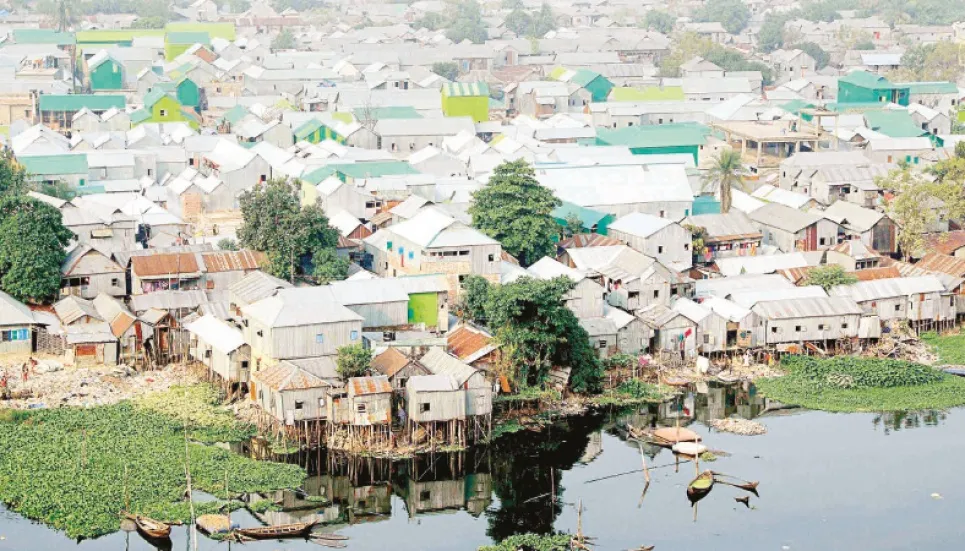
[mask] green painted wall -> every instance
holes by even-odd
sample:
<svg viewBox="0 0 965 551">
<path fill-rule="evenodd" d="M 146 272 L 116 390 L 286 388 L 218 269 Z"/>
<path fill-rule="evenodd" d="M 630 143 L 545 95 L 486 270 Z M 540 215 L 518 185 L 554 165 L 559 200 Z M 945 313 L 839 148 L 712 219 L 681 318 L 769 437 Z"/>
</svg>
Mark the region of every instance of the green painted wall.
<svg viewBox="0 0 965 551">
<path fill-rule="evenodd" d="M 489 100 L 488 96 L 461 96 L 451 97 L 444 95 L 442 97 L 442 110 L 445 115 L 450 117 L 463 116 L 469 116 L 476 122 L 481 122 L 489 120 Z"/>
<path fill-rule="evenodd" d="M 436 293 L 419 293 L 410 295 L 408 306 L 408 323 L 413 324 L 423 323 L 428 327 L 435 327 L 438 323 L 438 316 L 437 312 L 438 306 Z"/>
<path fill-rule="evenodd" d="M 631 148 L 631 152 L 635 155 L 677 154 L 689 154 L 693 156 L 695 164 L 698 164 L 698 155 L 699 147 L 696 145 L 691 145 L 689 146 L 671 146 L 661 147 L 657 146 L 651 147 L 637 147 Z"/>
<path fill-rule="evenodd" d="M 123 69 L 118 63 L 111 59 L 108 59 L 93 69 L 90 74 L 91 90 L 119 90 L 123 88 Z"/>
<path fill-rule="evenodd" d="M 194 44 L 185 44 L 165 43 L 165 60 L 170 62 L 182 54 L 189 48 Z"/>
<path fill-rule="evenodd" d="M 604 77 L 598 76 L 585 86 L 585 89 L 591 93 L 593 102 L 605 102 L 613 87 L 612 83 Z"/>
<path fill-rule="evenodd" d="M 200 97 L 199 86 L 190 79 L 186 78 L 181 81 L 177 87 L 177 98 L 182 106 L 191 108 L 198 112 L 200 104 Z"/>
<path fill-rule="evenodd" d="M 909 103 L 909 94 L 907 88 L 868 88 L 844 81 L 839 81 L 838 86 L 838 96 L 837 101 L 840 103 L 874 103 L 893 102 L 906 107 Z"/>
</svg>

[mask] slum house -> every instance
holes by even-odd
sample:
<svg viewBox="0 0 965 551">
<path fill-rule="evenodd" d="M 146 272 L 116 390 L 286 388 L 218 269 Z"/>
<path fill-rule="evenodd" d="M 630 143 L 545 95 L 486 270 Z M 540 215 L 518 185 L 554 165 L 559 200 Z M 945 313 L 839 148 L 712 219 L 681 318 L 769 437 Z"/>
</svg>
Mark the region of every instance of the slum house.
<svg viewBox="0 0 965 551">
<path fill-rule="evenodd" d="M 433 375 L 444 375 L 453 378 L 458 386 L 464 391 L 465 411 L 468 432 L 463 433 L 470 443 L 480 439 L 488 438 L 491 430 L 491 423 L 493 392 L 493 386 L 486 378 L 484 372 L 468 365 L 440 348 L 433 348 L 419 360 Z M 462 442 L 467 443 L 467 439 Z"/>
<path fill-rule="evenodd" d="M 257 270 L 249 273 L 239 280 L 229 285 L 228 289 L 229 307 L 233 315 L 240 315 L 240 308 L 247 305 L 252 304 L 262 299 L 272 296 L 279 290 L 294 287 L 291 283 L 261 271 Z"/>
<path fill-rule="evenodd" d="M 118 359 L 123 363 L 133 363 L 138 360 L 141 347 L 141 329 L 137 324 L 137 319 L 119 299 L 100 292 L 91 302 L 97 312 L 100 319 L 107 323 L 112 335 L 117 339 L 118 351 Z"/>
<path fill-rule="evenodd" d="M 132 295 L 148 294 L 161 290 L 198 290 L 202 288 L 201 281 L 203 273 L 194 253 L 156 253 L 147 255 L 140 255 L 131 257 L 131 281 Z"/>
<path fill-rule="evenodd" d="M 648 348 L 649 354 L 658 355 L 662 359 L 683 361 L 694 357 L 697 352 L 697 324 L 689 318 L 661 303 L 654 303 L 639 309 L 635 313 L 652 331 Z"/>
<path fill-rule="evenodd" d="M 932 252 L 927 254 L 915 265 L 904 263 L 897 263 L 893 268 L 899 272 L 899 276 L 891 277 L 930 275 L 937 277 L 943 284 L 946 290 L 954 294 L 956 302 L 956 310 L 959 315 L 965 312 L 965 272 L 965 260 L 958 257 L 954 257 L 938 253 Z"/>
<path fill-rule="evenodd" d="M 697 328 L 697 348 L 699 353 L 708 354 L 727 350 L 727 320 L 722 316 L 712 310 L 701 305 L 685 297 L 677 297 L 671 307 L 674 311 L 680 313 L 696 324 Z"/>
<path fill-rule="evenodd" d="M 226 385 L 245 384 L 249 381 L 250 357 L 250 347 L 245 343 L 241 331 L 211 315 L 206 315 L 184 325 L 190 336 L 189 356 L 206 367 L 210 375 L 215 375 Z"/>
<path fill-rule="evenodd" d="M 806 342 L 830 342 L 859 336 L 859 323 L 864 311 L 851 297 L 825 297 L 796 298 L 777 300 L 768 300 L 757 302 L 751 309 L 764 321 L 764 342 L 768 345 L 777 345 L 802 344 Z"/>
<path fill-rule="evenodd" d="M 374 356 L 371 365 L 373 372 L 387 378 L 396 393 L 403 393 L 409 379 L 416 376 L 431 375 L 429 371 L 419 362 L 397 348 L 390 346 L 380 353 Z"/>
<path fill-rule="evenodd" d="M 880 178 L 887 176 L 896 166 L 890 163 L 872 163 L 866 160 L 862 165 L 848 166 L 818 167 L 810 177 L 810 195 L 823 204 L 828 205 L 838 201 L 846 201 L 867 208 L 873 208 L 879 204 L 882 198 L 883 192 L 876 182 Z"/>
<path fill-rule="evenodd" d="M 919 276 L 867 281 L 859 281 L 853 284 L 836 286 L 830 289 L 830 296 L 850 297 L 861 306 L 866 315 L 876 315 L 880 321 L 907 320 L 916 328 L 925 328 L 946 327 L 949 321 L 954 322 L 957 316 L 954 296 L 947 292 L 941 281 L 933 276 Z"/>
<path fill-rule="evenodd" d="M 393 390 L 387 378 L 383 376 L 350 378 L 344 388 L 330 388 L 327 413 L 329 421 L 328 432 L 328 448 L 333 449 L 343 449 L 348 450 L 371 449 L 375 446 L 389 446 L 392 417 L 392 402 Z"/>
<path fill-rule="evenodd" d="M 256 372 L 263 365 L 272 365 L 281 360 L 311 358 L 336 354 L 339 347 L 360 343 L 363 317 L 340 304 L 330 287 L 304 287 L 277 290 L 276 294 L 241 308 L 244 339 L 251 347 Z"/>
<path fill-rule="evenodd" d="M 200 257 L 204 275 L 204 289 L 209 291 L 229 289 L 235 283 L 241 280 L 248 274 L 258 270 L 266 264 L 266 257 L 262 252 L 247 250 L 238 251 L 221 251 L 200 253 Z"/>
<path fill-rule="evenodd" d="M 717 259 L 739 256 L 755 256 L 758 252 L 763 236 L 756 224 L 744 213 L 736 210 L 725 214 L 704 214 L 687 217 L 681 224 L 686 228 L 698 228 L 702 230 L 701 234 L 704 247 L 703 250 L 694 251 L 697 260 L 707 263 L 713 262 Z"/>
<path fill-rule="evenodd" d="M 884 213 L 857 205 L 847 201 L 837 201 L 824 210 L 823 215 L 840 226 L 838 241 L 845 239 L 858 239 L 865 245 L 881 253 L 890 255 L 898 253 L 897 234 L 897 225 Z"/>
<path fill-rule="evenodd" d="M 618 343 L 618 331 L 615 323 L 610 319 L 603 317 L 589 318 L 579 319 L 579 325 L 586 331 L 590 343 L 593 348 L 597 350 L 597 354 L 601 359 L 605 359 L 617 353 Z"/>
<path fill-rule="evenodd" d="M 726 325 L 725 345 L 728 350 L 736 348 L 745 349 L 755 348 L 763 345 L 763 328 L 759 317 L 753 311 L 725 298 L 710 296 L 702 300 L 700 304 L 703 308 L 711 310 L 725 319 Z"/>
<path fill-rule="evenodd" d="M 573 282 L 573 288 L 563 296 L 565 306 L 569 309 L 580 319 L 601 317 L 604 312 L 604 305 L 606 297 L 605 289 L 598 283 L 588 277 L 580 271 L 565 265 L 552 258 L 544 257 L 526 269 L 524 273 L 538 279 L 549 280 L 559 277 L 564 277 Z"/>
<path fill-rule="evenodd" d="M 763 236 L 762 244 L 775 246 L 783 252 L 823 250 L 837 244 L 839 225 L 833 221 L 815 213 L 804 212 L 776 203 L 769 203 L 749 214 L 749 216 L 760 228 Z"/>
<path fill-rule="evenodd" d="M 110 326 L 104 322 L 99 322 L 65 327 L 66 343 L 66 362 L 72 365 L 80 367 L 92 367 L 102 365 L 116 365 L 118 357 L 118 342 L 116 337 L 112 334 Z"/>
<path fill-rule="evenodd" d="M 331 389 L 331 384 L 295 366 L 285 363 L 280 363 L 251 374 L 251 398 L 268 416 L 267 425 L 280 432 L 282 426 L 289 436 L 310 445 L 321 442 L 323 437 L 323 422 L 329 418 L 328 393 Z"/>
<path fill-rule="evenodd" d="M 693 282 L 688 277 L 675 272 L 653 259 L 624 245 L 617 246 L 589 247 L 567 249 L 560 261 L 564 264 L 578 269 L 599 282 L 606 290 L 608 304 L 619 307 L 632 312 L 644 306 L 657 303 L 669 306 L 672 297 L 679 295 L 686 296 L 690 294 Z"/>
<path fill-rule="evenodd" d="M 446 336 L 448 352 L 465 363 L 490 375 L 490 369 L 498 362 L 499 356 L 498 346 L 494 341 L 493 336 L 483 329 L 471 325 L 464 322 L 451 330 Z"/>
<path fill-rule="evenodd" d="M 447 277 L 449 301 L 455 301 L 459 296 L 463 279 L 470 275 L 478 275 L 492 282 L 498 282 L 502 251 L 500 244 L 486 235 L 435 210 L 426 210 L 406 221 L 378 231 L 364 240 L 365 251 L 372 256 L 372 270 L 382 276 L 388 275 L 441 274 Z"/>
<path fill-rule="evenodd" d="M 410 378 L 405 388 L 405 410 L 410 430 L 414 435 L 421 427 L 428 437 L 430 447 L 463 443 L 464 429 L 456 427 L 466 421 L 466 393 L 450 375 L 421 375 Z"/>
<path fill-rule="evenodd" d="M 445 276 L 437 275 L 414 275 L 398 277 L 395 280 L 408 295 L 408 325 L 424 326 L 426 330 L 432 330 L 443 333 L 449 330 L 449 315 L 448 284 Z"/>
<path fill-rule="evenodd" d="M 27 306 L 0 290 L 0 353 L 7 354 L 30 353 L 35 350 L 35 334 L 45 325 Z"/>
<path fill-rule="evenodd" d="M 402 286 L 394 279 L 379 279 L 372 279 L 332 282 L 330 285 L 333 295 L 341 304 L 359 315 L 363 318 L 362 326 L 364 330 L 373 330 L 403 328 L 408 325 L 408 307 L 409 297 Z"/>
<path fill-rule="evenodd" d="M 68 253 L 61 267 L 61 296 L 75 296 L 86 299 L 91 299 L 101 293 L 117 297 L 127 296 L 126 270 L 116 262 L 108 255 L 87 244 L 77 243 Z"/>
<path fill-rule="evenodd" d="M 100 322 L 104 321 L 98 313 L 92 302 L 92 301 L 74 296 L 68 296 L 53 304 L 54 310 L 62 326 L 78 325 L 83 324 Z"/>
<path fill-rule="evenodd" d="M 878 268 L 883 257 L 876 251 L 872 249 L 859 240 L 855 239 L 849 239 L 838 244 L 827 251 L 825 261 L 827 265 L 837 265 L 850 272 Z"/>
<path fill-rule="evenodd" d="M 692 266 L 693 255 L 691 249 L 692 233 L 671 220 L 642 213 L 630 213 L 617 219 L 609 225 L 608 236 L 624 242 L 632 248 L 646 255 L 654 258 L 673 270 L 678 272 L 688 269 Z"/>
</svg>

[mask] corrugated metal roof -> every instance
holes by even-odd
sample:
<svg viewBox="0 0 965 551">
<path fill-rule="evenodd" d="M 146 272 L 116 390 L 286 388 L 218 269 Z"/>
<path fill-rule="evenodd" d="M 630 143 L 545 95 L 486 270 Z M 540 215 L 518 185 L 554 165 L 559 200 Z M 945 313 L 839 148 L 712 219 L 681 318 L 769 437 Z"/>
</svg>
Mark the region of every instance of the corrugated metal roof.
<svg viewBox="0 0 965 551">
<path fill-rule="evenodd" d="M 112 334 L 110 326 L 106 323 L 100 322 L 65 327 L 66 341 L 68 345 L 94 343 L 107 343 L 116 342 L 117 338 Z"/>
<path fill-rule="evenodd" d="M 62 111 L 66 112 L 77 111 L 86 108 L 92 111 L 106 111 L 112 108 L 123 110 L 126 105 L 126 99 L 124 95 L 92 94 L 44 94 L 39 96 L 39 105 L 40 111 L 58 112 Z"/>
<path fill-rule="evenodd" d="M 746 274 L 766 274 L 773 273 L 781 269 L 799 268 L 811 265 L 803 253 L 788 253 L 782 254 L 742 257 L 716 258 L 716 263 L 721 274 L 728 277 Z"/>
<path fill-rule="evenodd" d="M 206 315 L 193 322 L 185 325 L 185 329 L 194 334 L 214 348 L 225 354 L 229 354 L 240 347 L 245 343 L 242 333 L 237 329 L 211 315 Z"/>
<path fill-rule="evenodd" d="M 819 298 L 824 298 L 828 295 L 821 286 L 809 286 L 791 287 L 783 289 L 776 289 L 746 290 L 733 293 L 727 297 L 734 302 L 746 308 L 751 308 L 758 303 L 768 301 Z"/>
<path fill-rule="evenodd" d="M 265 255 L 259 251 L 242 250 L 240 251 L 223 251 L 207 253 L 202 253 L 202 257 L 206 272 L 215 273 L 234 271 L 246 271 L 255 270 L 261 267 L 265 262 Z"/>
<path fill-rule="evenodd" d="M 273 295 L 279 289 L 291 288 L 292 284 L 264 272 L 256 271 L 246 275 L 245 277 L 229 286 L 229 291 L 246 304 L 250 304 Z"/>
<path fill-rule="evenodd" d="M 275 295 L 242 307 L 242 312 L 269 327 L 289 327 L 353 321 L 363 321 L 363 317 L 342 305 L 335 297 L 330 286 L 323 287 L 308 287 L 279 289 Z"/>
<path fill-rule="evenodd" d="M 924 270 L 944 273 L 958 277 L 965 277 L 965 258 L 954 257 L 933 252 L 925 255 L 919 262 L 915 264 L 916 267 Z"/>
<path fill-rule="evenodd" d="M 350 378 L 348 382 L 353 394 L 357 396 L 376 394 L 391 393 L 392 389 L 387 377 L 383 376 L 377 376 L 375 377 L 366 377 Z"/>
<path fill-rule="evenodd" d="M 448 292 L 448 283 L 444 275 L 434 274 L 419 275 L 401 276 L 395 279 L 408 294 L 435 293 L 439 293 Z"/>
<path fill-rule="evenodd" d="M 820 221 L 822 217 L 814 214 L 801 211 L 779 203 L 768 203 L 760 208 L 755 210 L 749 214 L 750 218 L 758 223 L 795 233 Z"/>
<path fill-rule="evenodd" d="M 447 335 L 447 343 L 449 351 L 458 358 L 466 362 L 471 362 L 488 353 L 495 349 L 492 343 L 493 339 L 491 335 L 480 329 L 474 328 L 467 325 L 463 325 L 456 328 Z"/>
<path fill-rule="evenodd" d="M 196 274 L 201 272 L 194 253 L 160 253 L 155 255 L 137 256 L 131 258 L 132 272 L 139 277 L 152 277 L 182 274 Z"/>
<path fill-rule="evenodd" d="M 98 314 L 92 302 L 75 296 L 68 296 L 53 305 L 54 310 L 58 317 L 64 325 L 69 325 L 85 316 L 99 321 L 103 321 Z"/>
<path fill-rule="evenodd" d="M 400 370 L 413 361 L 395 347 L 389 347 L 386 350 L 374 357 L 371 363 L 371 367 L 379 373 L 391 378 Z"/>
<path fill-rule="evenodd" d="M 468 97 L 489 96 L 489 88 L 488 84 L 481 82 L 466 83 L 462 82 L 456 82 L 454 83 L 447 83 L 443 85 L 442 92 L 443 96 L 454 97 Z"/>
<path fill-rule="evenodd" d="M 902 275 L 896 266 L 889 266 L 887 267 L 869 268 L 855 271 L 853 274 L 860 281 L 871 281 L 879 279 L 889 279 L 899 277 Z"/>
<path fill-rule="evenodd" d="M 902 277 L 891 279 L 883 279 L 868 281 L 860 281 L 854 284 L 833 287 L 830 291 L 831 296 L 848 296 L 859 302 L 888 298 L 905 297 L 921 293 L 941 293 L 945 291 L 944 285 L 934 276 L 918 276 L 916 277 Z"/>
<path fill-rule="evenodd" d="M 314 375 L 287 362 L 280 362 L 279 364 L 265 368 L 256 372 L 251 375 L 256 382 L 278 391 L 293 390 L 305 390 L 315 388 L 323 388 L 332 386 Z"/>
<path fill-rule="evenodd" d="M 403 286 L 394 278 L 379 278 L 375 279 L 344 281 L 338 281 L 330 284 L 335 299 L 340 303 L 346 306 L 368 304 L 385 304 L 393 302 L 408 302 L 409 297 Z"/>
<path fill-rule="evenodd" d="M 739 239 L 758 239 L 762 237 L 761 232 L 745 213 L 737 211 L 733 211 L 725 214 L 705 214 L 692 216 L 686 219 L 683 224 L 704 228 L 706 232 L 705 242 L 711 243 Z"/>
<path fill-rule="evenodd" d="M 623 216 L 612 222 L 609 226 L 610 231 L 619 231 L 633 236 L 644 237 L 649 237 L 665 227 L 673 224 L 672 220 L 643 213 L 635 212 Z"/>
<path fill-rule="evenodd" d="M 86 178 L 89 171 L 87 159 L 87 155 L 83 153 L 73 153 L 69 154 L 30 156 L 22 156 L 17 159 L 23 166 L 28 174 L 43 176 L 54 175 L 81 175 Z"/>
<path fill-rule="evenodd" d="M 409 378 L 406 385 L 409 389 L 419 392 L 450 392 L 459 390 L 459 385 L 452 377 L 445 375 L 422 375 Z"/>
<path fill-rule="evenodd" d="M 965 246 L 965 230 L 954 230 L 956 231 L 943 232 L 926 236 L 927 248 L 946 255 L 952 255 L 958 250 Z"/>
<path fill-rule="evenodd" d="M 420 359 L 420 363 L 436 375 L 447 375 L 453 377 L 461 387 L 474 375 L 479 371 L 450 354 L 441 348 L 433 348 Z"/>
<path fill-rule="evenodd" d="M 847 297 L 814 297 L 808 298 L 764 301 L 757 303 L 752 310 L 770 320 L 833 316 L 852 315 L 861 315 L 863 311 L 859 305 L 852 299 Z"/>
</svg>

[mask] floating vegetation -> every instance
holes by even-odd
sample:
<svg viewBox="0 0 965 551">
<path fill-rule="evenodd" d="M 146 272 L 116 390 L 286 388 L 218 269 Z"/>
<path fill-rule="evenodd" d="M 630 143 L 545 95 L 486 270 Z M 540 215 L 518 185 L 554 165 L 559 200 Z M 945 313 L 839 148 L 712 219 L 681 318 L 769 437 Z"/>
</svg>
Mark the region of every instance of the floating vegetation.
<svg viewBox="0 0 965 551">
<path fill-rule="evenodd" d="M 222 409 L 212 405 L 208 391 L 171 389 L 180 406 L 174 410 L 163 404 L 164 392 L 149 399 L 92 408 L 65 408 L 33 411 L 13 416 L 3 415 L 0 428 L 0 498 L 12 510 L 65 532 L 70 538 L 93 538 L 120 529 L 120 510 L 126 509 L 166 522 L 189 520 L 189 508 L 184 496 L 186 488 L 183 420 L 171 416 L 190 412 L 190 437 L 206 440 L 216 435 L 239 436 L 248 433 L 245 427 L 227 425 Z M 217 447 L 190 442 L 188 448 L 194 488 L 224 498 L 226 474 L 231 492 L 252 493 L 299 487 L 306 474 L 297 466 L 254 461 Z M 226 504 L 217 501 L 194 504 L 199 513 L 215 512 Z"/>
<path fill-rule="evenodd" d="M 934 332 L 928 332 L 921 335 L 921 340 L 935 349 L 941 363 L 951 365 L 965 365 L 965 334 L 958 334 L 940 335 Z"/>
<path fill-rule="evenodd" d="M 149 394 L 134 401 L 135 406 L 141 409 L 179 419 L 188 419 L 190 423 L 189 437 L 193 440 L 207 443 L 237 441 L 245 440 L 255 435 L 256 431 L 254 426 L 240 423 L 228 409 L 220 406 L 220 396 L 217 390 L 210 385 L 199 384 L 188 386 L 175 386 L 165 391 Z"/>
<path fill-rule="evenodd" d="M 593 404 L 600 406 L 630 406 L 664 401 L 674 394 L 673 388 L 662 385 L 656 385 L 637 379 L 631 379 L 624 382 L 614 389 L 608 390 L 592 399 Z"/>
<path fill-rule="evenodd" d="M 965 379 L 953 376 L 924 365 L 898 360 L 842 356 L 825 359 L 801 356 L 788 356 L 783 359 L 781 364 L 788 374 L 778 378 L 762 379 L 756 382 L 758 389 L 769 398 L 811 409 L 840 412 L 883 411 L 896 411 L 949 408 L 965 405 Z"/>
<path fill-rule="evenodd" d="M 705 451 L 700 456 L 700 460 L 706 462 L 713 462 L 718 460 L 718 456 L 711 451 Z"/>
<path fill-rule="evenodd" d="M 490 441 L 493 441 L 507 434 L 511 434 L 525 430 L 525 427 L 516 419 L 510 419 L 498 423 L 494 426 L 491 434 Z"/>
<path fill-rule="evenodd" d="M 255 513 L 264 513 L 270 511 L 280 511 L 281 507 L 271 499 L 260 499 L 249 504 L 248 509 Z"/>
<path fill-rule="evenodd" d="M 572 536 L 568 534 L 553 534 L 549 535 L 531 534 L 523 534 L 511 536 L 494 545 L 480 547 L 478 551 L 517 551 L 520 549 L 525 549 L 535 551 L 570 551 L 571 547 Z"/>
</svg>

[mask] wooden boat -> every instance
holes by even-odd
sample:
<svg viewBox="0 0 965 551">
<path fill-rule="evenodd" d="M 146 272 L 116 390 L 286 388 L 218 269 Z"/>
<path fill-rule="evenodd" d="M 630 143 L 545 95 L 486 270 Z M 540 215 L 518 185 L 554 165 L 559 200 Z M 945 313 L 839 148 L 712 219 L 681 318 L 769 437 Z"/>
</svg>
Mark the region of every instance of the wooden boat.
<svg viewBox="0 0 965 551">
<path fill-rule="evenodd" d="M 652 432 L 652 440 L 658 445 L 666 447 L 671 447 L 675 444 L 681 442 L 701 442 L 701 437 L 696 433 L 689 429 L 681 427 L 662 427 Z"/>
<path fill-rule="evenodd" d="M 705 445 L 695 442 L 678 442 L 671 447 L 672 451 L 677 454 L 691 457 L 695 457 L 700 455 L 709 450 Z"/>
<path fill-rule="evenodd" d="M 688 484 L 686 494 L 692 506 L 709 494 L 713 487 L 715 482 L 713 472 L 708 470 L 701 473 Z"/>
<path fill-rule="evenodd" d="M 309 522 L 305 523 L 299 523 L 251 528 L 239 528 L 234 531 L 236 534 L 244 538 L 259 540 L 287 538 L 306 537 L 310 534 L 312 529 L 317 523 L 315 522 Z"/>
<path fill-rule="evenodd" d="M 152 539 L 159 540 L 170 539 L 171 525 L 143 516 L 137 516 L 126 514 L 126 518 L 134 521 L 138 532 L 147 538 Z"/>
</svg>

